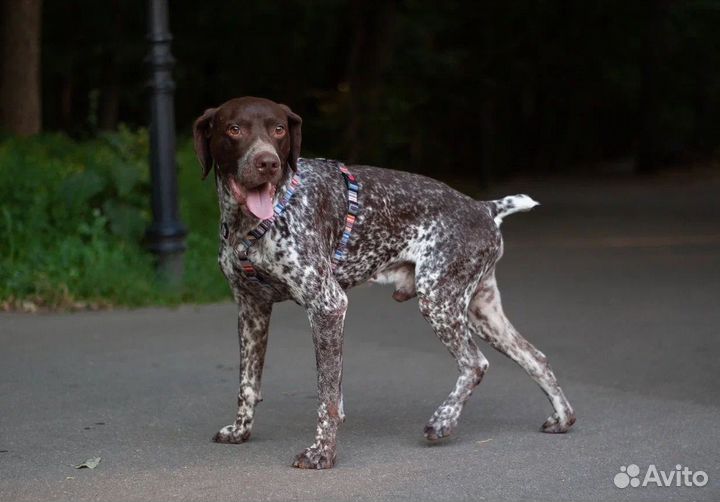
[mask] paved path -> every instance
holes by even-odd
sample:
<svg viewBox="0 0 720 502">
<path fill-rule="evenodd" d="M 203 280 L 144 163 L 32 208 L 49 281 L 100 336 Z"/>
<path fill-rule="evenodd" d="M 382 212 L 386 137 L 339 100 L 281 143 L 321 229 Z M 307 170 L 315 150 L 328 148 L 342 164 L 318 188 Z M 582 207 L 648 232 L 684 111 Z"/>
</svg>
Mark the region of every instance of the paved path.
<svg viewBox="0 0 720 502">
<path fill-rule="evenodd" d="M 575 429 L 567 435 L 546 435 L 537 431 L 551 409 L 540 391 L 520 369 L 485 345 L 491 370 L 467 406 L 456 437 L 434 446 L 422 440 L 422 426 L 456 380 L 453 362 L 417 313 L 416 303 L 394 304 L 390 289 L 363 287 L 352 291 L 346 334 L 345 391 L 348 419 L 341 432 L 338 468 L 320 473 L 290 469 L 291 457 L 310 442 L 314 427 L 314 363 L 308 326 L 302 310 L 291 304 L 279 305 L 274 316 L 261 404 L 252 441 L 239 446 L 211 444 L 212 433 L 233 419 L 237 372 L 234 308 L 230 305 L 72 314 L 0 314 L 0 500 L 397 500 L 420 501 L 523 499 L 571 500 L 720 499 L 720 202 L 720 185 L 669 180 L 649 184 L 591 183 L 519 184 L 494 190 L 498 193 L 526 190 L 544 203 L 534 213 L 513 216 L 505 222 L 506 254 L 498 273 L 507 311 L 517 328 L 546 353 L 579 417 Z M 677 464 L 709 473 L 705 488 L 615 488 L 612 480 L 623 464 L 670 470 Z M 96 470 L 75 470 L 70 466 L 97 455 L 103 460 Z"/>
</svg>

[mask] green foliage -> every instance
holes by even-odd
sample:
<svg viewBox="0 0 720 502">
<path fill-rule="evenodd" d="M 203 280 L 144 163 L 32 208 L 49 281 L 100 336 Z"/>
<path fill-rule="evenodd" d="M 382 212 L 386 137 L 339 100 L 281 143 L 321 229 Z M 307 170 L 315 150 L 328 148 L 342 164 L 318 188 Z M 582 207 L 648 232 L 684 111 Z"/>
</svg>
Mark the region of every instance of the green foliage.
<svg viewBox="0 0 720 502">
<path fill-rule="evenodd" d="M 190 142 L 184 142 L 179 154 L 182 213 L 190 232 L 186 257 L 186 274 L 180 288 L 166 290 L 156 283 L 152 256 L 142 246 L 143 233 L 149 222 L 148 138 L 145 131 L 132 132 L 122 127 L 118 132 L 103 134 L 92 140 L 76 142 L 63 135 L 55 134 L 28 139 L 8 138 L 0 142 L 0 303 L 8 307 L 25 304 L 65 308 L 90 304 L 140 305 L 214 301 L 228 297 L 228 291 L 217 265 L 217 209 L 211 181 L 202 185 Z"/>
</svg>

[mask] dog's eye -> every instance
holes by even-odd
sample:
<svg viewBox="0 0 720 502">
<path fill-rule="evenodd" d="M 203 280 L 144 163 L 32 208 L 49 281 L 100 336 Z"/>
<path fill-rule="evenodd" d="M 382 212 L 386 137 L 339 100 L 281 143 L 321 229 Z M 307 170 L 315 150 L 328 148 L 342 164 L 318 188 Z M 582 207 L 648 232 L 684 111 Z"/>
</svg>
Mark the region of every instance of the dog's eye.
<svg viewBox="0 0 720 502">
<path fill-rule="evenodd" d="M 281 125 L 277 125 L 274 129 L 272 134 L 276 137 L 280 138 L 284 136 L 286 132 L 286 130 L 285 126 Z"/>
<path fill-rule="evenodd" d="M 240 136 L 241 132 L 241 128 L 239 126 L 235 125 L 230 125 L 227 129 L 227 133 L 231 136 L 235 137 Z"/>
</svg>

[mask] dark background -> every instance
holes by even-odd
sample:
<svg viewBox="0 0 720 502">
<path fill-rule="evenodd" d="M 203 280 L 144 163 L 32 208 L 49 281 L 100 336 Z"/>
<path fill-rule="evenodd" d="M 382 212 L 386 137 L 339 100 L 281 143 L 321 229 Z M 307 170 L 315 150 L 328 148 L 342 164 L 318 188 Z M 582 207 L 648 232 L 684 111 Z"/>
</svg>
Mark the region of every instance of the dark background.
<svg viewBox="0 0 720 502">
<path fill-rule="evenodd" d="M 587 173 L 613 165 L 640 173 L 676 166 L 705 164 L 717 154 L 720 132 L 720 6 L 717 1 L 579 1 L 557 0 L 478 2 L 419 0 L 375 2 L 333 0 L 264 2 L 172 0 L 170 9 L 175 69 L 178 132 L 188 134 L 191 121 L 206 108 L 240 95 L 258 95 L 287 103 L 304 118 L 304 154 L 333 157 L 426 173 L 445 178 L 462 176 L 480 184 L 517 172 L 540 174 L 574 172 Z M 81 137 L 122 124 L 147 124 L 146 69 L 146 3 L 140 0 L 120 1 L 70 0 L 43 3 L 42 54 L 43 123 L 45 130 L 60 129 Z"/>
<path fill-rule="evenodd" d="M 2 500 L 133 500 L 435 500 L 720 500 L 718 353 L 720 349 L 720 171 L 718 165 L 720 88 L 720 5 L 714 1 L 408 1 L 404 2 L 169 0 L 176 64 L 177 156 L 180 215 L 188 230 L 183 282 L 171 288 L 159 280 L 142 236 L 151 222 L 148 130 L 146 2 L 141 0 L 0 0 L 0 429 L 0 492 Z M 232 299 L 217 263 L 219 213 L 214 182 L 202 181 L 190 138 L 190 122 L 207 107 L 242 94 L 262 95 L 287 103 L 304 117 L 304 154 L 349 159 L 428 173 L 481 200 L 526 192 L 543 205 L 502 223 L 506 254 L 496 269 L 505 309 L 516 328 L 547 355 L 579 418 L 570 434 L 540 434 L 538 428 L 550 410 L 537 386 L 508 359 L 480 343 L 491 364 L 489 373 L 466 406 L 456 437 L 433 446 L 422 440 L 422 426 L 456 379 L 455 365 L 411 301 L 396 305 L 390 288 L 352 290 L 346 325 L 343 380 L 348 417 L 340 434 L 339 466 L 321 477 L 289 468 L 291 457 L 311 440 L 316 413 L 316 365 L 305 312 L 289 302 L 275 307 L 260 406 L 251 442 L 236 446 L 213 444 L 209 437 L 236 416 L 237 370 L 236 308 L 232 304 L 196 305 Z M 709 474 L 707 487 L 615 488 L 613 477 L 631 463 L 671 471 L 678 464 Z M 71 466 L 102 456 L 97 470 L 76 470 Z M 45 310 L 105 309 L 114 311 L 55 314 Z M 192 303 L 174 310 L 156 307 Z"/>
</svg>

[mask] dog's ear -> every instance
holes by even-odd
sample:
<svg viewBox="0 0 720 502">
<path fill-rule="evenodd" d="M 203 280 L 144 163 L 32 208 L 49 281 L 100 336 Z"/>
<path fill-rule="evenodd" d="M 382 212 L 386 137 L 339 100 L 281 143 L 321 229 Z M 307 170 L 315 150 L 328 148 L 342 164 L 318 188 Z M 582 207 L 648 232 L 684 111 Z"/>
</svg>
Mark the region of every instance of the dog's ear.
<svg viewBox="0 0 720 502">
<path fill-rule="evenodd" d="M 287 105 L 280 104 L 280 107 L 285 111 L 288 120 L 289 134 L 291 144 L 290 155 L 288 159 L 288 164 L 294 172 L 297 171 L 297 161 L 300 156 L 302 135 L 301 129 L 302 123 L 301 117 L 293 112 Z"/>
<path fill-rule="evenodd" d="M 202 179 L 206 178 L 213 166 L 213 160 L 210 151 L 210 146 L 209 141 L 211 133 L 213 120 L 216 110 L 215 108 L 209 108 L 194 122 L 193 131 L 194 145 L 197 157 L 202 167 Z"/>
</svg>

